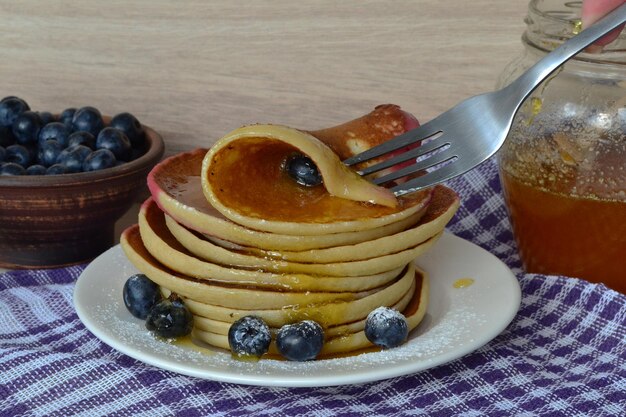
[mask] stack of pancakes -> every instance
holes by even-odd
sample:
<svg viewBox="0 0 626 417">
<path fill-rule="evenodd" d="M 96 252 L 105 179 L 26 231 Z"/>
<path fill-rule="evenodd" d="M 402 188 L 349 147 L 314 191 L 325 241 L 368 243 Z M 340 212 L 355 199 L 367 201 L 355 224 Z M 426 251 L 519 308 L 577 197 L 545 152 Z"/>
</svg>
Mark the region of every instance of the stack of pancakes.
<svg viewBox="0 0 626 417">
<path fill-rule="evenodd" d="M 412 330 L 424 317 L 428 296 L 428 280 L 426 274 L 415 267 L 414 260 L 433 245 L 458 207 L 458 196 L 448 188 L 440 186 L 396 199 L 387 191 L 361 178 L 340 162 L 349 155 L 339 155 L 329 145 L 329 136 L 336 144 L 342 137 L 355 138 L 353 129 L 315 135 L 278 125 L 254 125 L 235 130 L 221 139 L 209 150 L 200 149 L 170 157 L 158 165 L 149 175 L 148 182 L 152 197 L 142 204 L 138 224 L 124 231 L 121 241 L 127 256 L 137 268 L 160 286 L 165 295 L 174 292 L 183 298 L 194 316 L 194 338 L 214 346 L 228 349 L 227 333 L 231 324 L 242 316 L 253 315 L 262 317 L 272 329 L 304 319 L 316 320 L 324 329 L 326 341 L 321 356 L 341 354 L 371 347 L 363 332 L 366 316 L 378 306 L 390 306 L 404 313 Z M 293 154 L 305 155 L 315 162 L 323 178 L 323 184 L 312 187 L 300 185 L 285 172 L 285 161 Z M 272 343 L 269 353 L 277 351 Z"/>
</svg>

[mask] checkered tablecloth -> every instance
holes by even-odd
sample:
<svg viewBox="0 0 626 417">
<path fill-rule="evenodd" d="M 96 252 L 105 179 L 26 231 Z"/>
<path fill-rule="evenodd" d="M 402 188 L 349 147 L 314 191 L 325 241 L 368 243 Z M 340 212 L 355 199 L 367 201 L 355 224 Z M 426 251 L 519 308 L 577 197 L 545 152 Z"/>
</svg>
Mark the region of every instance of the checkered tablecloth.
<svg viewBox="0 0 626 417">
<path fill-rule="evenodd" d="M 72 304 L 73 284 L 85 266 L 54 270 L 8 272 L 0 276 L 0 416 L 132 416 L 279 416 L 284 415 L 319 416 L 487 416 L 626 416 L 626 297 L 605 287 L 570 278 L 523 274 L 503 204 L 495 164 L 489 162 L 449 184 L 461 194 L 463 204 L 448 230 L 489 250 L 509 265 L 518 276 L 522 290 L 522 307 L 510 326 L 486 346 L 460 359 L 424 372 L 363 385 L 298 389 L 242 386 L 197 379 L 160 370 L 137 361 L 112 349 L 93 336 L 79 321 Z"/>
</svg>

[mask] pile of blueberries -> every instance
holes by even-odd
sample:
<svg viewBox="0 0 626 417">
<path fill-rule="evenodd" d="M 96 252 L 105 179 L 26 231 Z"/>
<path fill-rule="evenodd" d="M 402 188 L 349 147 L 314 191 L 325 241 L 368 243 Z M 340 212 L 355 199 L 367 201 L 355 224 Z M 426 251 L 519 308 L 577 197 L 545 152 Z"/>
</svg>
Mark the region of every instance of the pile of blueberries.
<svg viewBox="0 0 626 417">
<path fill-rule="evenodd" d="M 139 121 L 130 113 L 116 114 L 107 126 L 99 110 L 90 106 L 66 109 L 57 118 L 48 112 L 33 112 L 23 99 L 13 96 L 0 99 L 0 175 L 51 175 L 95 171 L 113 167 L 137 158 L 145 152 L 145 132 Z"/>
<path fill-rule="evenodd" d="M 144 274 L 135 274 L 126 281 L 123 290 L 124 304 L 132 315 L 146 321 L 146 328 L 158 336 L 167 339 L 174 339 L 190 334 L 193 326 L 193 316 L 180 298 L 174 292 L 166 299 L 162 298 L 158 285 L 153 282 Z M 321 351 L 324 343 L 324 333 L 322 327 L 314 320 L 304 320 L 295 323 L 283 325 L 276 334 L 276 347 L 281 355 L 290 361 L 306 361 L 315 359 Z M 268 352 L 272 337 L 270 329 L 266 322 L 258 316 L 250 315 L 236 320 L 231 326 L 228 333 L 228 343 L 235 358 L 259 358 Z M 408 336 L 408 324 L 406 318 L 397 310 L 382 306 L 368 313 L 364 329 L 367 339 L 375 345 L 384 348 L 394 348 L 404 343 Z"/>
</svg>

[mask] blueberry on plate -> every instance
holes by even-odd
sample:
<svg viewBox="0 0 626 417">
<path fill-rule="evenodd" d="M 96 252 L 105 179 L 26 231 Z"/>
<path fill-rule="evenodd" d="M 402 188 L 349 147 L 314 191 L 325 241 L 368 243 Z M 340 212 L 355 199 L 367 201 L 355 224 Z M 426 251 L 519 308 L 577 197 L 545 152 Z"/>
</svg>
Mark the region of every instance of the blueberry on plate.
<svg viewBox="0 0 626 417">
<path fill-rule="evenodd" d="M 25 175 L 26 171 L 23 166 L 16 163 L 10 162 L 0 163 L 0 176 Z"/>
<path fill-rule="evenodd" d="M 292 324 L 288 324 L 281 327 L 277 333 L 276 338 L 276 346 L 281 355 L 287 359 L 293 361 L 306 361 L 315 359 L 322 349 L 324 340 L 324 333 L 322 328 L 317 322 L 310 320 L 305 320 Z"/>
<path fill-rule="evenodd" d="M 269 327 L 264 320 L 256 316 L 244 316 L 236 321 L 230 326 L 228 334 L 228 340 L 231 351 L 237 357 L 260 357 L 268 351 L 271 340 L 271 335 Z"/>
<path fill-rule="evenodd" d="M 38 142 L 40 146 L 45 142 L 53 139 L 55 140 L 64 147 L 68 146 L 69 141 L 68 141 L 71 131 L 69 127 L 64 124 L 60 122 L 52 122 L 44 125 L 40 130 L 38 138 Z"/>
<path fill-rule="evenodd" d="M 298 183 L 305 186 L 315 186 L 321 184 L 323 181 L 322 177 L 317 167 L 313 161 L 305 155 L 299 154 L 293 154 L 288 157 L 285 162 L 285 169 L 288 175 Z"/>
<path fill-rule="evenodd" d="M 147 318 L 148 314 L 155 304 L 161 300 L 161 294 L 158 285 L 152 281 L 144 274 L 135 274 L 128 278 L 123 287 L 123 298 L 125 306 L 133 316 L 143 320 Z"/>
<path fill-rule="evenodd" d="M 379 307 L 369 313 L 366 320 L 365 329 L 365 334 L 368 340 L 375 345 L 385 348 L 391 348 L 396 347 L 402 344 L 407 340 L 408 334 L 408 325 L 405 316 L 397 310 L 387 307 Z"/>
<path fill-rule="evenodd" d="M 96 139 L 96 149 L 107 149 L 114 153 L 117 160 L 124 161 L 129 161 L 131 156 L 131 145 L 129 140 L 123 132 L 117 129 L 110 127 L 106 127 L 100 132 Z"/>
<path fill-rule="evenodd" d="M 95 146 L 96 140 L 94 136 L 90 133 L 85 131 L 79 131 L 69 134 L 67 146 L 83 145 L 88 147 L 93 150 L 96 150 Z"/>
<path fill-rule="evenodd" d="M 29 111 L 25 111 L 16 117 L 12 125 L 12 132 L 18 144 L 36 144 L 38 139 L 40 130 L 42 126 L 40 118 L 35 112 Z"/>
<path fill-rule="evenodd" d="M 31 150 L 25 146 L 16 144 L 6 147 L 5 152 L 5 162 L 10 162 L 18 164 L 25 168 L 31 164 L 32 158 Z"/>
<path fill-rule="evenodd" d="M 64 124 L 70 128 L 72 128 L 72 123 L 73 117 L 77 109 L 73 108 L 68 108 L 64 110 L 63 110 L 59 116 L 59 120 L 58 121 Z"/>
<path fill-rule="evenodd" d="M 0 126 L 0 146 L 6 147 L 15 144 L 15 139 L 12 133 L 12 131 L 10 127 Z"/>
<path fill-rule="evenodd" d="M 45 167 L 49 167 L 57 162 L 57 159 L 64 148 L 57 140 L 52 139 L 44 142 L 39 146 L 37 159 L 39 163 Z"/>
<path fill-rule="evenodd" d="M 74 145 L 76 146 L 69 147 L 65 149 L 59 154 L 57 158 L 56 163 L 64 165 L 67 169 L 67 172 L 74 173 L 81 172 L 83 169 L 83 164 L 86 158 L 92 153 L 91 149 L 85 146 L 81 145 Z"/>
<path fill-rule="evenodd" d="M 23 100 L 17 97 L 12 96 L 10 97 L 5 97 L 0 103 L 0 126 L 11 127 L 15 119 L 21 114 L 26 111 L 30 110 L 28 104 Z"/>
<path fill-rule="evenodd" d="M 104 128 L 104 122 L 101 114 L 99 110 L 90 106 L 85 106 L 75 111 L 72 120 L 72 126 L 74 131 L 86 131 L 97 137 L 98 133 Z"/>
<path fill-rule="evenodd" d="M 29 175 L 45 175 L 46 173 L 46 167 L 42 165 L 36 164 L 32 165 L 30 165 L 26 170 L 26 174 Z"/>
<path fill-rule="evenodd" d="M 154 334 L 163 338 L 170 339 L 181 337 L 190 334 L 193 326 L 193 317 L 188 309 L 180 298 L 175 294 L 171 294 L 168 299 L 163 299 L 153 306 L 146 319 L 146 328 Z"/>
<path fill-rule="evenodd" d="M 129 140 L 133 148 L 137 148 L 143 146 L 145 139 L 145 133 L 141 124 L 134 115 L 126 112 L 115 115 L 112 119 L 109 125 L 110 127 L 115 128 L 123 132 Z"/>
<path fill-rule="evenodd" d="M 112 152 L 107 149 L 100 149 L 93 152 L 86 157 L 83 163 L 83 171 L 86 172 L 95 171 L 113 167 L 116 166 L 117 162 L 115 156 Z"/>
<path fill-rule="evenodd" d="M 65 165 L 57 163 L 52 165 L 46 169 L 46 175 L 59 175 L 68 173 L 67 167 Z"/>
</svg>

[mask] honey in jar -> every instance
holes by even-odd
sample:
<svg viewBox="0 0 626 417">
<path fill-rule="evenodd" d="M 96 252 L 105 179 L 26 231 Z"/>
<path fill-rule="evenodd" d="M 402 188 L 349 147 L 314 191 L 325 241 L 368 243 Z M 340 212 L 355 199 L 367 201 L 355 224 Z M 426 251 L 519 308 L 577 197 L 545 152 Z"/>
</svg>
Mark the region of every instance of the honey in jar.
<svg viewBox="0 0 626 417">
<path fill-rule="evenodd" d="M 520 109 L 507 140 L 497 156 L 505 200 L 524 267 L 528 272 L 564 275 L 602 283 L 626 294 L 626 52 L 626 38 L 623 33 L 618 40 L 606 47 L 602 53 L 582 53 L 567 63 L 533 92 Z M 498 83 L 502 87 L 547 53 L 580 30 L 580 3 L 548 0 L 531 0 L 526 21 L 527 29 L 523 36 L 524 53 L 505 69 Z"/>
</svg>

